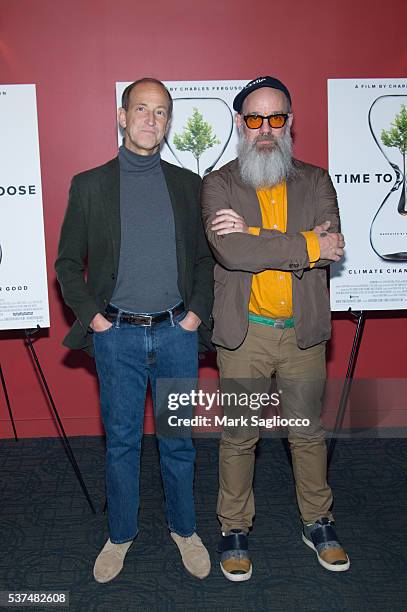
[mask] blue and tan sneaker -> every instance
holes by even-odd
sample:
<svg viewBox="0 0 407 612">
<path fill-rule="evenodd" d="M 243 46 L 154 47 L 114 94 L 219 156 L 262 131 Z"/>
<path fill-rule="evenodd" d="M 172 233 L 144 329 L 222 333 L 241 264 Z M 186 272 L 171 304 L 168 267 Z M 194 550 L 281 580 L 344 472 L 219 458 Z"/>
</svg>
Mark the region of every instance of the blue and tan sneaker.
<svg viewBox="0 0 407 612">
<path fill-rule="evenodd" d="M 218 552 L 221 553 L 220 566 L 223 573 L 228 580 L 237 582 L 250 580 L 252 573 L 252 565 L 248 551 L 248 535 L 239 529 L 232 529 L 226 533 L 222 533 L 222 537 L 218 547 Z"/>
<path fill-rule="evenodd" d="M 350 561 L 340 542 L 339 541 L 334 528 L 334 522 L 329 520 L 326 516 L 313 523 L 303 524 L 302 540 L 308 546 L 315 551 L 319 562 L 324 568 L 330 571 L 340 572 L 348 570 L 350 566 Z"/>
</svg>

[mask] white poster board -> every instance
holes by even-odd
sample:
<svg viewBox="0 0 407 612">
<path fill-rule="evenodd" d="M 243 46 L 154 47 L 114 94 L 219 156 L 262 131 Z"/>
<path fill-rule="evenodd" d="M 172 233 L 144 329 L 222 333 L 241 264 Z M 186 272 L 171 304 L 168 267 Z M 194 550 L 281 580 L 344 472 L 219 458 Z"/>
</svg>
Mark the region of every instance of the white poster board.
<svg viewBox="0 0 407 612">
<path fill-rule="evenodd" d="M 234 121 L 233 100 L 250 79 L 240 81 L 233 80 L 219 81 L 163 81 L 173 97 L 174 106 L 170 129 L 161 150 L 161 157 L 168 162 L 187 168 L 203 176 L 213 170 L 219 168 L 236 157 L 237 132 L 234 128 Z M 116 87 L 116 99 L 117 107 L 121 107 L 121 97 L 125 88 L 131 82 L 117 82 Z M 119 147 L 122 143 L 122 136 L 119 129 L 118 134 Z"/>
<path fill-rule="evenodd" d="M 0 330 L 46 327 L 50 326 L 48 299 L 45 251 L 41 181 L 35 85 L 0 85 L 0 283 Z"/>
<path fill-rule="evenodd" d="M 346 243 L 345 256 L 342 262 L 331 266 L 331 307 L 333 311 L 356 310 L 382 310 L 403 309 L 407 308 L 407 214 L 406 191 L 407 115 L 407 79 L 334 79 L 328 81 L 329 149 L 329 164 L 330 174 L 337 192 L 343 231 Z"/>
</svg>

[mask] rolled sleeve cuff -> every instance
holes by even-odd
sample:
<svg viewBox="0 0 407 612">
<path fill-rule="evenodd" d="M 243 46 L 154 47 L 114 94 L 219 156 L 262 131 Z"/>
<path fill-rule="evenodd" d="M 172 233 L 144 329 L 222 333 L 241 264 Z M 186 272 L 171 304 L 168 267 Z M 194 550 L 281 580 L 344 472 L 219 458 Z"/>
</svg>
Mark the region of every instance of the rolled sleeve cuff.
<svg viewBox="0 0 407 612">
<path fill-rule="evenodd" d="M 313 268 L 315 264 L 320 258 L 320 250 L 318 238 L 314 231 L 304 231 L 306 232 L 301 232 L 304 237 L 306 241 L 307 250 L 310 263 L 310 268 Z"/>
</svg>

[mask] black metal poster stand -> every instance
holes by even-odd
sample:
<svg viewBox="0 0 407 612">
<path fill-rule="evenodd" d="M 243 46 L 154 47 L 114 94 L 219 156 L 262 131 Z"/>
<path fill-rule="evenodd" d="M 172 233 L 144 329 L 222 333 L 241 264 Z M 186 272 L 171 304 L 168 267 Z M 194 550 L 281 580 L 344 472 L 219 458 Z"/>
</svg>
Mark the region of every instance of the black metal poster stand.
<svg viewBox="0 0 407 612">
<path fill-rule="evenodd" d="M 73 452 L 68 438 L 65 431 L 60 417 L 52 396 L 33 344 L 32 337 L 41 329 L 38 325 L 36 329 L 28 329 L 24 330 L 25 336 L 25 342 L 31 354 L 40 377 L 57 423 L 65 451 L 75 473 L 84 494 L 93 513 L 97 514 L 89 494 Z M 12 415 L 6 387 L 4 377 L 0 367 L 2 384 L 4 393 L 12 422 L 16 440 L 17 436 Z"/>
<path fill-rule="evenodd" d="M 10 402 L 8 394 L 5 380 L 2 369 L 1 364 L 0 365 L 0 376 L 4 395 L 11 422 L 14 434 L 15 440 L 17 443 L 18 439 L 18 438 L 15 425 Z"/>
<path fill-rule="evenodd" d="M 357 321 L 357 325 L 345 379 L 343 386 L 339 405 L 334 428 L 328 449 L 327 460 L 328 469 L 331 462 L 337 439 L 336 436 L 342 425 L 347 404 L 352 384 L 352 379 L 355 367 L 364 327 L 366 317 L 366 313 L 363 311 L 358 311 L 352 312 L 350 307 L 348 311 Z"/>
<path fill-rule="evenodd" d="M 343 386 L 339 405 L 333 430 L 327 453 L 327 468 L 329 468 L 337 441 L 336 435 L 342 426 L 345 412 L 353 380 L 353 376 L 366 318 L 366 313 L 363 311 L 358 311 L 352 312 L 350 307 L 348 311 L 357 321 L 357 325 L 352 348 L 348 363 L 347 371 Z M 292 468 L 292 460 L 290 448 L 287 438 L 282 438 L 283 446 L 289 463 Z"/>
</svg>

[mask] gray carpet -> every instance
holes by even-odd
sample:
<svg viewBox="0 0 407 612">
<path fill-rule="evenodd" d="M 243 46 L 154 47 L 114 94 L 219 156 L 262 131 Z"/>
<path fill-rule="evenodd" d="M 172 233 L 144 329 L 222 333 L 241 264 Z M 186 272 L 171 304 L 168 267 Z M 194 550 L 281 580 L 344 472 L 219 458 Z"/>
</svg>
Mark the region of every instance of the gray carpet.
<svg viewBox="0 0 407 612">
<path fill-rule="evenodd" d="M 238 585 L 227 581 L 220 572 L 216 550 L 219 529 L 215 514 L 217 487 L 217 440 L 197 440 L 196 498 L 199 532 L 209 549 L 212 560 L 212 574 L 202 582 L 184 572 L 175 544 L 169 538 L 164 519 L 163 498 L 155 439 L 145 435 L 143 446 L 141 489 L 140 534 L 126 560 L 124 570 L 117 579 L 106 585 L 98 585 L 92 578 L 93 563 L 107 536 L 106 516 L 101 513 L 104 501 L 104 439 L 92 437 L 72 438 L 71 443 L 98 514 L 91 513 L 60 441 L 55 439 L 0 440 L 0 523 L 1 527 L 0 590 L 66 590 L 70 592 L 70 612 L 236 611 L 255 612 L 266 610 L 277 612 L 407 612 L 407 439 L 338 441 L 330 474 L 330 482 L 334 490 L 337 529 L 351 559 L 351 570 L 342 574 L 329 573 L 319 566 L 313 553 L 302 543 L 291 474 L 283 446 L 279 440 L 263 440 L 259 446 L 255 485 L 257 516 L 250 538 L 250 548 L 254 565 L 253 579 Z M 35 610 L 56 608 L 30 607 Z"/>
</svg>

